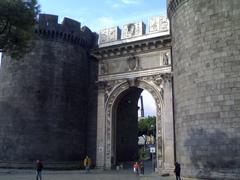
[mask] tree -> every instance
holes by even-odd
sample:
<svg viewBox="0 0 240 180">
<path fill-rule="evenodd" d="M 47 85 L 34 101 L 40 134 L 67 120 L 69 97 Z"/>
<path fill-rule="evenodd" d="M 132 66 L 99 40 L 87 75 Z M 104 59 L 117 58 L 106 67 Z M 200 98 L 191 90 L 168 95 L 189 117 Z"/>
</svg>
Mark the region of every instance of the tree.
<svg viewBox="0 0 240 180">
<path fill-rule="evenodd" d="M 154 116 L 149 116 L 146 118 L 140 119 L 138 122 L 138 131 L 139 136 L 142 136 L 143 134 L 148 135 L 152 134 L 155 135 L 155 133 L 154 133 L 156 129 L 156 117 Z"/>
<path fill-rule="evenodd" d="M 21 57 L 25 54 L 31 50 L 32 45 L 33 41 L 31 41 L 34 37 L 34 27 L 37 20 L 37 16 L 39 12 L 39 5 L 37 4 L 37 0 L 0 0 L 0 52 L 6 53 L 12 57 L 17 58 Z"/>
</svg>

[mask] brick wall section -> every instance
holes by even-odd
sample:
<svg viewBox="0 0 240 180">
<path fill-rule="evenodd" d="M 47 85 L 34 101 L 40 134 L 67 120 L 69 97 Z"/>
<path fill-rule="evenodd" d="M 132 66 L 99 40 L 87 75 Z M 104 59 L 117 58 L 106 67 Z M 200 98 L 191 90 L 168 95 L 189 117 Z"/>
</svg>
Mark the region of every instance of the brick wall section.
<svg viewBox="0 0 240 180">
<path fill-rule="evenodd" d="M 173 61 L 174 81 L 174 96 L 176 123 L 176 146 L 177 160 L 182 164 L 183 176 L 214 178 L 220 179 L 224 177 L 229 179 L 234 178 L 239 178 L 240 172 L 240 69 L 240 1 L 236 0 L 189 0 L 187 1 L 182 1 L 171 16 Z"/>
</svg>

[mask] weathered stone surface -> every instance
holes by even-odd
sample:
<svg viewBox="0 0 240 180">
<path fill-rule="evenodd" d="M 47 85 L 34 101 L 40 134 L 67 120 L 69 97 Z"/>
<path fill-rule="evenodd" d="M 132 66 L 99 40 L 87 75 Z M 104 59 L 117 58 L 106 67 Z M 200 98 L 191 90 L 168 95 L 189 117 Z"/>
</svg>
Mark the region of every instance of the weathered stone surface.
<svg viewBox="0 0 240 180">
<path fill-rule="evenodd" d="M 36 32 L 39 36 L 33 51 L 20 60 L 15 60 L 5 56 L 3 57 L 2 64 L 0 71 L 0 138 L 0 162 L 9 162 L 9 164 L 27 163 L 30 164 L 37 159 L 41 159 L 47 163 L 55 163 L 57 164 L 67 162 L 80 164 L 88 150 L 86 147 L 87 136 L 90 140 L 95 135 L 93 130 L 88 134 L 85 127 L 97 125 L 94 121 L 87 112 L 93 105 L 88 103 L 90 94 L 89 90 L 94 88 L 89 86 L 94 80 L 97 77 L 90 73 L 90 67 L 94 68 L 94 64 L 90 66 L 89 61 L 88 49 L 92 46 L 94 34 L 90 30 L 84 29 L 80 30 L 80 23 L 69 19 L 65 19 L 62 25 L 57 24 L 56 16 L 46 15 L 42 15 L 38 26 Z M 95 99 L 93 94 L 91 100 Z M 86 121 L 89 116 L 90 120 Z"/>
<path fill-rule="evenodd" d="M 168 12 L 171 17 L 172 37 L 172 48 L 174 80 L 174 95 L 176 131 L 176 145 L 177 159 L 182 165 L 183 175 L 190 176 L 212 178 L 239 178 L 240 170 L 240 157 L 239 152 L 240 140 L 239 105 L 240 83 L 239 79 L 240 73 L 240 53 L 239 49 L 240 35 L 240 1 L 234 0 L 229 1 L 219 0 L 200 0 L 177 1 L 173 0 L 171 3 L 172 10 Z"/>
</svg>

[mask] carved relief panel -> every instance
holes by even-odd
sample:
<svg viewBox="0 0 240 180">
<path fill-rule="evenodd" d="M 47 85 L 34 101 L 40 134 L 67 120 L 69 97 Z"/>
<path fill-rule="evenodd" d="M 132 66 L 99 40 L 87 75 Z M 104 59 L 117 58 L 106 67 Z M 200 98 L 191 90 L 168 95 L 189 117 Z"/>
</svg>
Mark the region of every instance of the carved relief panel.
<svg viewBox="0 0 240 180">
<path fill-rule="evenodd" d="M 104 29 L 100 31 L 99 36 L 99 43 L 101 44 L 109 42 L 115 41 L 120 39 L 120 29 L 117 27 L 111 27 L 113 28 Z"/>
<path fill-rule="evenodd" d="M 170 49 L 168 50 L 161 51 L 161 56 L 160 54 L 161 58 L 161 66 L 166 66 L 171 65 L 171 53 Z"/>
<path fill-rule="evenodd" d="M 145 29 L 146 27 L 144 23 L 142 22 L 138 22 L 140 23 L 130 23 L 123 26 L 123 32 L 122 37 L 123 39 L 128 38 L 130 38 L 143 35 L 144 33 L 145 35 Z"/>
<path fill-rule="evenodd" d="M 169 32 L 169 21 L 167 17 L 163 16 L 154 16 L 156 17 L 151 17 L 149 20 L 149 31 L 150 33 L 163 32 Z"/>
</svg>

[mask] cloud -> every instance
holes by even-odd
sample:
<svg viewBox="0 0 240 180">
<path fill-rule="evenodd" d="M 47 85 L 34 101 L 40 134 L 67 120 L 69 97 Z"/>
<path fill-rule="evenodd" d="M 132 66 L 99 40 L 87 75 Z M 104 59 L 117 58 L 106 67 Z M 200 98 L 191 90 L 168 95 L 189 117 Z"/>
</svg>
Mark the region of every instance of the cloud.
<svg viewBox="0 0 240 180">
<path fill-rule="evenodd" d="M 66 8 L 61 10 L 61 13 L 66 16 L 74 17 L 79 16 L 83 16 L 83 17 L 90 13 L 89 9 L 87 8 L 81 7 L 83 8 L 71 8 L 73 9 Z"/>
<path fill-rule="evenodd" d="M 113 0 L 107 0 L 104 2 L 114 8 L 125 7 L 126 5 L 139 4 L 143 1 L 141 0 L 117 0 L 119 1 Z"/>
<path fill-rule="evenodd" d="M 106 0 L 105 3 L 112 8 L 116 8 L 114 9 L 119 8 L 126 6 L 121 2 L 118 2 L 111 0 Z"/>
<path fill-rule="evenodd" d="M 110 27 L 114 26 L 115 22 L 112 17 L 107 17 L 103 16 L 103 17 L 98 18 L 98 22 L 101 24 L 98 24 L 102 27 L 106 28 L 110 28 Z"/>
<path fill-rule="evenodd" d="M 124 6 L 121 4 L 116 3 L 111 6 L 114 8 L 119 8 Z"/>
<path fill-rule="evenodd" d="M 142 0 L 121 0 L 122 3 L 130 5 L 128 4 L 140 4 Z"/>
</svg>

